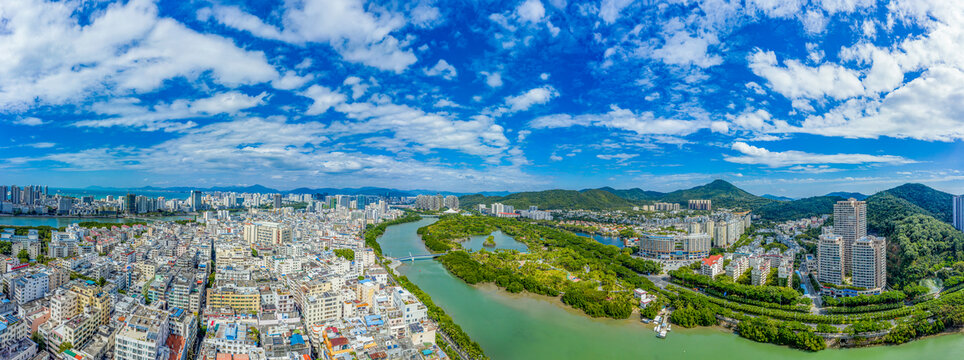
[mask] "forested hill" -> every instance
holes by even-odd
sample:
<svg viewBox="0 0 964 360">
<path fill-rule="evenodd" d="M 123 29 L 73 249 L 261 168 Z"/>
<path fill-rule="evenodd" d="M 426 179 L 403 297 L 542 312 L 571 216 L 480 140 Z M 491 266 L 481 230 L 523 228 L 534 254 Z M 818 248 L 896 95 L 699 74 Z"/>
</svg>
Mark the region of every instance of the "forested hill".
<svg viewBox="0 0 964 360">
<path fill-rule="evenodd" d="M 473 208 L 479 203 L 488 204 L 498 202 L 520 208 L 536 205 L 541 209 L 581 209 L 594 210 L 627 209 L 639 204 L 650 204 L 656 201 L 681 203 L 684 207 L 689 199 L 710 199 L 714 208 L 722 207 L 743 210 L 753 210 L 760 206 L 777 201 L 751 194 L 723 180 L 717 180 L 708 184 L 688 189 L 664 193 L 643 190 L 636 188 L 624 190 L 619 190 L 607 187 L 577 191 L 569 190 L 553 190 L 516 193 L 505 196 L 468 195 L 460 197 L 460 205 L 464 208 Z"/>
<path fill-rule="evenodd" d="M 638 188 L 626 189 L 616 189 L 609 187 L 604 187 L 597 190 L 606 191 L 623 198 L 632 201 L 647 201 L 658 200 L 667 194 L 661 192 L 644 190 Z"/>
<path fill-rule="evenodd" d="M 634 204 L 628 200 L 606 191 L 597 189 L 591 189 L 582 191 L 568 190 L 550 190 L 534 192 L 524 192 L 501 196 L 468 195 L 460 197 L 460 207 L 473 210 L 479 204 L 485 204 L 500 203 L 513 206 L 517 209 L 524 209 L 534 205 L 542 209 L 578 209 L 593 210 L 630 209 Z"/>
<path fill-rule="evenodd" d="M 793 220 L 826 214 L 831 214 L 833 211 L 833 205 L 838 201 L 846 199 L 836 196 L 817 196 L 790 201 L 774 202 L 760 207 L 753 212 L 765 220 L 780 221 Z"/>
<path fill-rule="evenodd" d="M 751 210 L 776 201 L 759 196 L 754 195 L 739 188 L 724 180 L 715 180 L 708 184 L 687 189 L 674 191 L 666 194 L 658 200 L 668 202 L 674 202 L 684 204 L 689 200 L 694 199 L 707 199 L 712 200 L 712 204 L 714 208 L 728 208 L 744 210 Z"/>
<path fill-rule="evenodd" d="M 884 191 L 896 197 L 903 199 L 927 211 L 933 216 L 939 220 L 946 222 L 951 222 L 952 212 L 952 195 L 948 193 L 940 191 L 919 183 L 909 183 Z"/>
</svg>

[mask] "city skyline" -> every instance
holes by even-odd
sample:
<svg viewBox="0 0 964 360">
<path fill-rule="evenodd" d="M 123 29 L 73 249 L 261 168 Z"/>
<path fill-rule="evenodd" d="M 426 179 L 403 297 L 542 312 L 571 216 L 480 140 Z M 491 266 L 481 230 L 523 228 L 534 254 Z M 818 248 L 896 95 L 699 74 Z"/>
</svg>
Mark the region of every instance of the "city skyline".
<svg viewBox="0 0 964 360">
<path fill-rule="evenodd" d="M 0 51 L 12 55 L 0 61 L 1 183 L 42 183 L 60 187 L 220 186 L 259 184 L 276 188 L 365 186 L 462 192 L 597 188 L 605 186 L 663 191 L 687 188 L 722 178 L 754 193 L 801 197 L 837 191 L 877 192 L 906 182 L 919 182 L 954 194 L 964 193 L 964 123 L 957 97 L 964 92 L 964 65 L 957 55 L 964 50 L 964 4 L 956 2 L 786 2 L 746 5 L 717 3 L 663 4 L 607 0 L 600 3 L 527 0 L 483 4 L 411 2 L 397 4 L 339 0 L 339 6 L 313 0 L 276 5 L 132 1 L 87 3 L 32 1 L 4 2 Z"/>
</svg>

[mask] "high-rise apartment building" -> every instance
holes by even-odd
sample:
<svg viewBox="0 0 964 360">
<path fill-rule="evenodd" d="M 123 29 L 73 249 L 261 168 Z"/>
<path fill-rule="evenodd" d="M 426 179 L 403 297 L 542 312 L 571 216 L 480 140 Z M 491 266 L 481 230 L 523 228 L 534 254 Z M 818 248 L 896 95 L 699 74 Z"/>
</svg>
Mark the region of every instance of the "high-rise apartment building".
<svg viewBox="0 0 964 360">
<path fill-rule="evenodd" d="M 136 212 L 136 196 L 133 194 L 126 194 L 124 198 L 124 209 L 126 213 L 131 214 L 135 214 Z"/>
<path fill-rule="evenodd" d="M 953 196 L 952 202 L 953 212 L 952 214 L 953 216 L 952 222 L 955 228 L 961 231 L 964 231 L 964 195 L 959 196 Z"/>
<path fill-rule="evenodd" d="M 819 282 L 839 285 L 843 283 L 844 273 L 844 266 L 845 244 L 842 237 L 835 234 L 827 233 L 819 236 L 817 253 L 818 257 L 818 274 L 817 278 Z"/>
<path fill-rule="evenodd" d="M 693 210 L 705 210 L 709 211 L 712 210 L 711 200 L 688 200 L 688 209 Z"/>
<path fill-rule="evenodd" d="M 867 235 L 866 226 L 866 202 L 851 198 L 844 201 L 838 201 L 834 206 L 834 234 L 838 235 L 842 238 L 844 246 L 844 271 L 852 271 L 852 258 L 851 251 L 854 241 Z"/>
<path fill-rule="evenodd" d="M 6 186 L 2 185 L 0 185 L 0 202 L 6 202 L 7 200 L 8 189 Z"/>
<path fill-rule="evenodd" d="M 853 258 L 853 264 L 852 281 L 854 286 L 869 289 L 883 289 L 886 285 L 886 239 L 881 237 L 865 236 L 856 240 L 853 244 L 852 252 Z"/>
<path fill-rule="evenodd" d="M 444 206 L 450 209 L 459 209 L 459 200 L 457 196 L 451 195 L 449 195 L 444 198 Z"/>
<path fill-rule="evenodd" d="M 277 209 L 277 208 L 281 208 L 282 204 L 282 198 L 281 194 L 273 194 L 273 207 Z"/>
<path fill-rule="evenodd" d="M 15 204 L 19 204 L 21 201 L 21 192 L 20 188 L 16 185 L 12 185 L 11 187 L 10 194 L 10 202 L 14 203 Z"/>
<path fill-rule="evenodd" d="M 189 205 L 192 211 L 198 211 L 203 209 L 202 192 L 197 190 L 191 190 L 190 194 L 188 199 Z"/>
</svg>

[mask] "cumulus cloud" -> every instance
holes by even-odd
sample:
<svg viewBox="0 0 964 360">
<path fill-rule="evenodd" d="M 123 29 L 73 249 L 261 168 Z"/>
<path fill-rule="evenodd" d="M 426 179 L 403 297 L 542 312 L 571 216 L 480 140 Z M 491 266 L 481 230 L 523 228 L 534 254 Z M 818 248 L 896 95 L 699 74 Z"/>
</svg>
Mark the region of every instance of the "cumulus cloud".
<svg viewBox="0 0 964 360">
<path fill-rule="evenodd" d="M 241 110 L 246 109 L 264 104 L 263 100 L 268 94 L 263 92 L 256 96 L 251 96 L 235 91 L 223 93 L 214 96 L 193 101 L 191 105 L 191 110 L 198 113 L 209 114 L 222 114 L 220 113 L 234 114 Z"/>
<path fill-rule="evenodd" d="M 29 126 L 37 126 L 42 125 L 46 123 L 48 123 L 39 118 L 35 117 L 27 117 L 23 118 L 20 118 L 12 122 L 15 124 Z"/>
<path fill-rule="evenodd" d="M 114 98 L 107 101 L 93 104 L 90 110 L 107 117 L 77 121 L 71 126 L 100 128 L 111 127 L 121 127 L 151 131 L 163 130 L 169 132 L 186 130 L 197 125 L 194 121 L 184 121 L 184 119 L 198 118 L 223 114 L 237 114 L 239 111 L 264 104 L 263 100 L 267 94 L 263 93 L 256 96 L 251 96 L 235 91 L 216 94 L 210 97 L 195 100 L 179 99 L 169 103 L 159 102 L 152 105 L 144 104 L 139 98 Z"/>
<path fill-rule="evenodd" d="M 551 99 L 558 96 L 558 92 L 551 86 L 545 86 L 531 89 L 519 95 L 507 97 L 505 100 L 509 112 L 513 112 L 524 111 L 535 105 L 548 103 Z"/>
<path fill-rule="evenodd" d="M 816 67 L 811 67 L 794 60 L 785 60 L 784 66 L 780 66 L 775 55 L 772 51 L 757 51 L 749 56 L 749 66 L 753 73 L 767 80 L 767 84 L 774 90 L 788 98 L 794 99 L 801 98 L 820 99 L 826 97 L 837 99 L 844 99 L 864 94 L 864 88 L 856 72 L 838 65 L 826 64 Z"/>
<path fill-rule="evenodd" d="M 619 162 L 623 162 L 630 159 L 634 158 L 638 156 L 638 154 L 618 153 L 613 154 L 598 154 L 596 157 L 603 160 L 616 160 Z"/>
<path fill-rule="evenodd" d="M 780 152 L 771 151 L 761 147 L 756 147 L 743 142 L 735 142 L 730 148 L 741 155 L 725 155 L 724 160 L 734 163 L 745 164 L 765 165 L 771 167 L 784 167 L 796 165 L 827 164 L 887 164 L 894 165 L 914 163 L 915 161 L 898 156 L 888 155 L 848 154 L 818 154 L 792 150 Z"/>
<path fill-rule="evenodd" d="M 151 92 L 159 88 L 167 80 L 180 77 L 191 79 L 208 76 L 216 83 L 229 87 L 266 82 L 279 78 L 277 72 L 267 61 L 263 53 L 241 49 L 230 40 L 219 36 L 198 33 L 171 19 L 160 17 L 155 3 L 144 0 L 136 0 L 121 4 L 111 4 L 102 11 L 94 13 L 84 26 L 79 25 L 77 2 L 48 2 L 40 0 L 27 0 L 4 3 L 3 25 L 4 31 L 0 31 L 0 53 L 7 55 L 0 57 L 0 109 L 15 109 L 34 106 L 38 103 L 61 104 L 83 100 L 96 93 L 116 95 Z"/>
<path fill-rule="evenodd" d="M 424 73 L 429 76 L 440 76 L 447 80 L 452 80 L 457 76 L 457 72 L 454 66 L 451 65 L 443 59 L 441 59 L 432 67 L 424 70 Z"/>
<path fill-rule="evenodd" d="M 568 114 L 558 114 L 539 117 L 530 122 L 529 126 L 536 129 L 562 128 L 576 126 L 589 126 L 610 128 L 634 132 L 641 135 L 689 135 L 701 129 L 709 127 L 709 124 L 701 121 L 669 119 L 657 117 L 651 112 L 635 113 L 629 110 L 612 105 L 609 112 L 601 114 L 586 114 L 573 116 Z"/>
<path fill-rule="evenodd" d="M 622 10 L 629 5 L 632 4 L 632 0 L 603 0 L 600 5 L 598 15 L 608 24 L 614 23 L 619 17 Z"/>
<path fill-rule="evenodd" d="M 343 103 L 347 100 L 347 97 L 343 94 L 335 92 L 328 88 L 320 85 L 313 85 L 300 94 L 313 100 L 312 106 L 311 104 L 305 113 L 306 115 L 316 115 L 324 113 L 333 106 Z"/>
<path fill-rule="evenodd" d="M 360 63 L 380 69 L 401 72 L 417 61 L 412 51 L 405 48 L 404 44 L 391 34 L 397 32 L 406 25 L 405 15 L 384 11 L 376 13 L 367 10 L 364 2 L 360 0 L 307 0 L 286 2 L 281 16 L 284 27 L 280 28 L 266 23 L 261 19 L 247 13 L 235 6 L 216 6 L 205 12 L 216 21 L 224 25 L 238 30 L 247 31 L 256 36 L 295 44 L 324 43 L 330 46 L 348 61 Z M 434 20 L 436 13 L 424 8 L 417 8 L 415 23 L 420 24 Z"/>
<path fill-rule="evenodd" d="M 107 148 L 101 147 L 72 152 L 51 154 L 33 158 L 18 159 L 18 163 L 51 162 L 61 163 L 64 169 L 76 171 L 129 170 L 145 171 L 157 174 L 175 175 L 190 167 L 194 174 L 230 174 L 234 178 L 253 173 L 274 173 L 303 182 L 325 180 L 330 183 L 339 182 L 346 185 L 361 182 L 386 186 L 396 186 L 400 183 L 412 184 L 412 179 L 429 180 L 441 188 L 461 189 L 472 188 L 488 189 L 492 186 L 524 187 L 526 183 L 541 184 L 545 181 L 526 174 L 516 165 L 491 166 L 483 170 L 459 168 L 382 155 L 375 155 L 351 151 L 341 151 L 332 148 L 331 131 L 319 122 L 291 123 L 280 119 L 240 118 L 231 121 L 214 123 L 186 131 L 185 135 L 153 146 L 138 149 L 126 147 Z"/>
<path fill-rule="evenodd" d="M 483 71 L 479 73 L 484 76 L 487 85 L 492 88 L 501 87 L 503 83 L 500 72 L 489 72 Z"/>
<path fill-rule="evenodd" d="M 545 9 L 540 0 L 525 0 L 517 7 L 516 11 L 518 15 L 522 20 L 533 23 L 540 22 L 545 15 Z"/>
</svg>

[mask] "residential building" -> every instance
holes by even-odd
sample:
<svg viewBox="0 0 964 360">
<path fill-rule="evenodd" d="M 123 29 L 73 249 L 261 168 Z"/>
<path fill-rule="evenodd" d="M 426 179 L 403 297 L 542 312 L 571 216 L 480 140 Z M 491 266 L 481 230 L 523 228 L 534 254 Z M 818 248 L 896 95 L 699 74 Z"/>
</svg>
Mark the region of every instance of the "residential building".
<svg viewBox="0 0 964 360">
<path fill-rule="evenodd" d="M 711 200 L 688 200 L 688 209 L 693 210 L 701 210 L 712 211 Z"/>
<path fill-rule="evenodd" d="M 15 284 L 14 291 L 14 300 L 21 305 L 34 300 L 43 298 L 49 290 L 49 276 L 45 273 L 35 273 L 19 277 L 14 280 Z"/>
<path fill-rule="evenodd" d="M 700 273 L 709 277 L 714 278 L 720 274 L 724 272 L 723 265 L 723 260 L 722 255 L 712 255 L 708 257 L 703 259 L 701 264 Z"/>
<path fill-rule="evenodd" d="M 953 196 L 952 201 L 952 222 L 954 227 L 960 231 L 964 231 L 964 194 L 959 196 Z"/>
<path fill-rule="evenodd" d="M 292 233 L 290 228 L 279 223 L 273 222 L 255 222 L 253 223 L 246 223 L 243 228 L 243 235 L 244 241 L 251 245 L 259 244 L 264 245 L 280 245 L 292 242 Z"/>
<path fill-rule="evenodd" d="M 749 258 L 742 256 L 733 258 L 730 262 L 725 268 L 726 276 L 734 280 L 737 279 L 744 274 L 749 267 Z"/>
<path fill-rule="evenodd" d="M 843 238 L 837 234 L 827 233 L 819 236 L 817 252 L 818 258 L 818 273 L 817 278 L 820 283 L 839 285 L 843 283 L 845 269 L 844 265 L 845 249 L 845 244 Z"/>
<path fill-rule="evenodd" d="M 883 289 L 886 285 L 886 239 L 882 237 L 866 236 L 855 241 L 852 249 L 853 259 L 853 266 L 852 281 L 854 286 L 866 289 Z"/>
<path fill-rule="evenodd" d="M 711 243 L 710 236 L 706 234 L 643 234 L 639 240 L 639 255 L 643 257 L 670 260 L 688 260 L 701 259 L 707 257 L 711 248 Z"/>
<path fill-rule="evenodd" d="M 834 234 L 839 235 L 842 239 L 844 248 L 843 259 L 844 264 L 843 270 L 849 272 L 852 270 L 852 256 L 851 251 L 854 241 L 867 235 L 866 210 L 866 202 L 851 198 L 844 201 L 838 201 L 834 206 Z"/>
<path fill-rule="evenodd" d="M 165 345 L 169 332 L 169 323 L 168 314 L 160 310 L 141 308 L 126 321 L 115 337 L 114 360 L 150 360 L 169 359 L 170 349 Z"/>
</svg>

